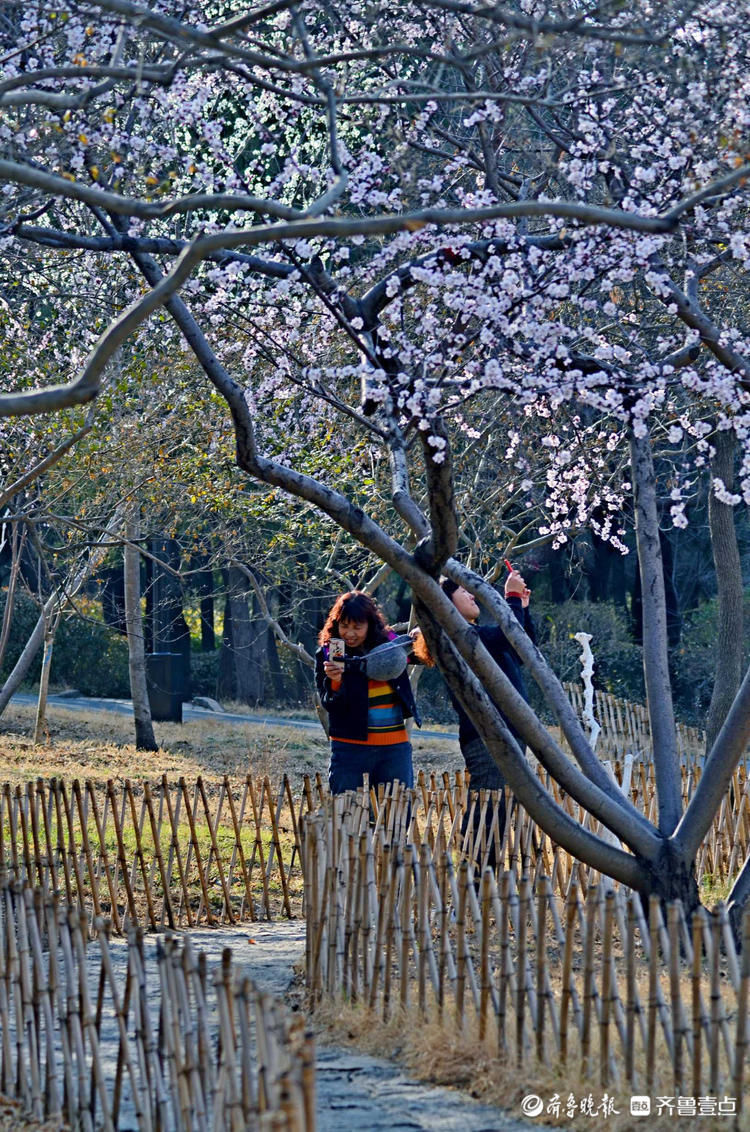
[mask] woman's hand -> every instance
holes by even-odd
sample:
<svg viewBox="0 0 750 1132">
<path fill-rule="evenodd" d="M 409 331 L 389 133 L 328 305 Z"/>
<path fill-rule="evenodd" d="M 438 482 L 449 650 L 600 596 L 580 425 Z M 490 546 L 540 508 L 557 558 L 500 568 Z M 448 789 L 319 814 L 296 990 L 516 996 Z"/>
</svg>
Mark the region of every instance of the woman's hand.
<svg viewBox="0 0 750 1132">
<path fill-rule="evenodd" d="M 514 569 L 509 575 L 505 583 L 505 597 L 516 596 L 521 598 L 522 606 L 524 608 L 528 607 L 530 600 L 531 592 L 519 571 Z"/>
<path fill-rule="evenodd" d="M 344 666 L 343 662 L 325 660 L 323 666 L 326 677 L 333 683 L 340 684 L 344 671 Z"/>
</svg>

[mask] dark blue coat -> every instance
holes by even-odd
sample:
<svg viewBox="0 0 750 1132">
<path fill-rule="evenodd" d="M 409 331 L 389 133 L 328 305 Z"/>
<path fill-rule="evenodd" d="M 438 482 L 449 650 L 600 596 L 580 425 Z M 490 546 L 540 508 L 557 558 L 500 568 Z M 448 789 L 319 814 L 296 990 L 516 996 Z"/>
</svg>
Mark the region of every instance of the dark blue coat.
<svg viewBox="0 0 750 1132">
<path fill-rule="evenodd" d="M 528 701 L 528 695 L 522 673 L 520 660 L 499 626 L 495 625 L 476 626 L 476 632 L 492 657 L 508 678 L 516 690 Z M 462 750 L 479 737 L 476 728 L 461 704 L 449 691 L 450 697 L 458 716 L 459 726 L 459 743 Z M 519 622 L 523 625 L 531 640 L 535 641 L 535 632 L 528 608 L 523 608 L 520 597 L 512 594 L 507 600 Z M 503 716 L 513 735 L 519 738 L 515 730 Z"/>
</svg>

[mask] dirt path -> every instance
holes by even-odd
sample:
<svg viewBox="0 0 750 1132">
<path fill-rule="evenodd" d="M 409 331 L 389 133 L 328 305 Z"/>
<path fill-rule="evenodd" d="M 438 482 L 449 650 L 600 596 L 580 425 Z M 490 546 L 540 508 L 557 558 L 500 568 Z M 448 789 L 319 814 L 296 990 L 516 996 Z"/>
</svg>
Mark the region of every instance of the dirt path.
<svg viewBox="0 0 750 1132">
<path fill-rule="evenodd" d="M 316 1039 L 316 1081 L 318 1132 L 503 1132 L 526 1132 L 534 1126 L 498 1108 L 481 1104 L 464 1094 L 450 1089 L 432 1086 L 409 1079 L 393 1061 L 326 1044 Z M 224 947 L 232 947 L 235 969 L 250 976 L 261 988 L 281 999 L 288 989 L 304 953 L 305 924 L 302 920 L 252 924 L 241 928 L 191 930 L 191 943 L 218 964 Z M 147 965 L 154 966 L 157 936 L 145 936 Z M 122 966 L 124 980 L 126 945 L 111 944 L 113 959 Z M 112 1024 L 112 1056 L 116 1058 L 117 1034 Z M 148 981 L 159 978 L 146 967 Z M 120 1125 L 124 1128 L 135 1128 L 134 1122 Z"/>
</svg>

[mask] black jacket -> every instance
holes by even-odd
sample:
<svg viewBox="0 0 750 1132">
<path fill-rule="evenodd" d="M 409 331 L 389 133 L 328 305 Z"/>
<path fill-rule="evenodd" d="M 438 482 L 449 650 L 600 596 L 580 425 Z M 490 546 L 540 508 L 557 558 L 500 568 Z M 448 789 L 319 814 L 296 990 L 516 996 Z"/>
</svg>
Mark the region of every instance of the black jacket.
<svg viewBox="0 0 750 1132">
<path fill-rule="evenodd" d="M 363 665 L 346 664 L 340 687 L 333 692 L 330 681 L 325 675 L 323 665 L 328 656 L 327 646 L 322 646 L 316 651 L 315 662 L 316 685 L 322 705 L 328 712 L 330 734 L 338 739 L 363 741 L 367 739 L 368 699 L 368 679 Z M 403 709 L 405 718 L 413 717 L 419 727 L 421 722 L 406 670 L 401 676 L 390 682 Z"/>
<path fill-rule="evenodd" d="M 519 693 L 528 701 L 528 695 L 522 673 L 520 660 L 499 625 L 485 625 L 475 628 L 478 636 L 493 658 Z M 474 740 L 479 738 L 477 730 L 461 704 L 449 693 L 459 721 L 459 745 L 463 749 Z M 535 642 L 535 631 L 528 609 L 523 607 L 520 597 L 512 595 L 507 599 L 517 619 L 524 627 L 531 640 Z M 513 735 L 518 738 L 514 729 L 508 724 Z"/>
</svg>

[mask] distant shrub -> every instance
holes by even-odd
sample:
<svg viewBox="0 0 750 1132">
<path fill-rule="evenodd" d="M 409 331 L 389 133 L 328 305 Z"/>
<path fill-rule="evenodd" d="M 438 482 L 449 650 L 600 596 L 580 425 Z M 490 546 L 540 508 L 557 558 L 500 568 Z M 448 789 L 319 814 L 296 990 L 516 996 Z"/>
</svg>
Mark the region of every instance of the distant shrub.
<svg viewBox="0 0 750 1132">
<path fill-rule="evenodd" d="M 127 641 L 102 622 L 87 617 L 71 616 L 62 620 L 57 632 L 53 649 L 50 681 L 53 686 L 75 687 L 84 695 L 120 698 L 130 696 Z M 13 668 L 30 635 L 39 616 L 38 608 L 25 594 L 18 594 L 15 604 L 8 647 L 0 676 L 4 680 Z M 38 681 L 42 656 L 41 649 L 26 679 L 31 682 Z"/>
<path fill-rule="evenodd" d="M 717 636 L 717 600 L 714 598 L 701 604 L 697 609 L 685 614 L 680 644 L 670 657 L 675 699 L 678 713 L 685 721 L 700 727 L 704 726 L 712 693 L 716 660 Z M 746 666 L 750 652 L 750 593 L 746 593 L 744 603 L 744 657 Z"/>
<path fill-rule="evenodd" d="M 581 644 L 573 638 L 578 631 L 591 634 L 591 647 L 594 658 L 594 686 L 621 698 L 643 701 L 644 693 L 641 648 L 633 642 L 626 619 L 612 604 L 572 600 L 561 604 L 541 603 L 532 606 L 538 645 L 558 677 L 562 682 L 581 681 Z"/>
<path fill-rule="evenodd" d="M 210 652 L 192 651 L 190 655 L 191 677 L 191 687 L 193 696 L 200 695 L 215 698 L 217 693 L 217 683 L 218 679 L 220 650 L 216 649 Z"/>
<path fill-rule="evenodd" d="M 84 695 L 117 698 L 130 698 L 130 693 L 127 639 L 101 622 L 77 617 L 62 622 L 58 630 L 53 651 L 50 679 L 53 684 L 61 684 L 76 688 Z"/>
</svg>

